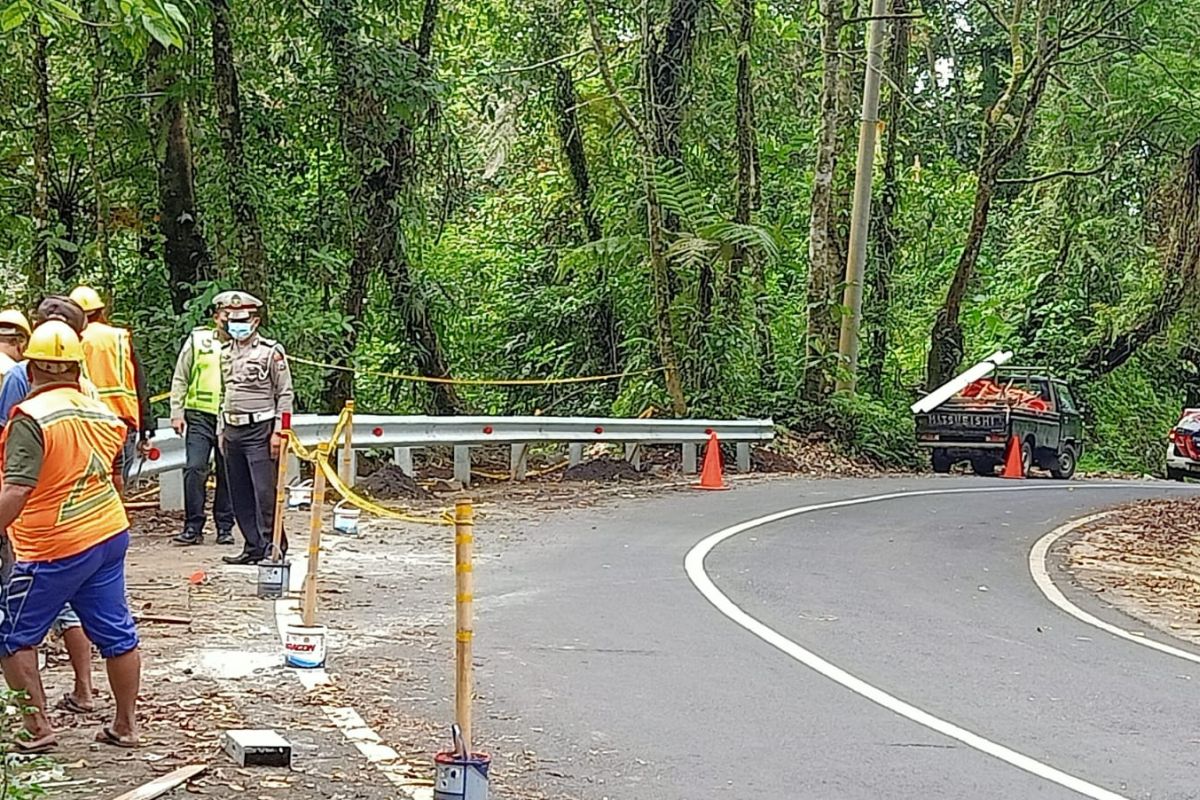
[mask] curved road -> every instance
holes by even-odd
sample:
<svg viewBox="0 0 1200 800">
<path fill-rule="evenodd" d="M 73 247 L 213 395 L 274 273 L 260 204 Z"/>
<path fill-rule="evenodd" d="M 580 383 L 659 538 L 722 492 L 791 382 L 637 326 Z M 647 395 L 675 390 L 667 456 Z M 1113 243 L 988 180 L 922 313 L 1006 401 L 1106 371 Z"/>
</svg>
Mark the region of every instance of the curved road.
<svg viewBox="0 0 1200 800">
<path fill-rule="evenodd" d="M 1012 483 L 974 478 L 912 478 L 832 481 L 768 481 L 721 493 L 675 493 L 610 509 L 574 512 L 529 523 L 524 542 L 481 570 L 477 595 L 481 694 L 496 708 L 519 709 L 521 716 L 480 725 L 515 729 L 572 794 L 586 800 L 647 800 L 887 798 L 1200 798 L 1200 714 L 1196 714 L 1200 666 L 1117 638 L 1064 614 L 1040 593 L 1029 574 L 1028 551 L 1041 536 L 1072 518 L 1133 499 L 1179 493 L 1170 484 Z M 727 528 L 778 511 L 884 494 L 891 499 L 806 511 L 739 532 Z M 1140 626 L 1081 593 L 1061 587 L 1081 608 L 1124 629 Z M 726 599 L 725 613 L 709 602 L 685 572 L 684 555 L 708 537 L 706 548 L 692 555 L 692 577 Z M 823 675 L 783 650 L 789 648 L 827 661 Z M 746 628 L 749 623 L 776 632 L 783 651 Z M 897 702 L 915 713 L 896 714 Z"/>
</svg>

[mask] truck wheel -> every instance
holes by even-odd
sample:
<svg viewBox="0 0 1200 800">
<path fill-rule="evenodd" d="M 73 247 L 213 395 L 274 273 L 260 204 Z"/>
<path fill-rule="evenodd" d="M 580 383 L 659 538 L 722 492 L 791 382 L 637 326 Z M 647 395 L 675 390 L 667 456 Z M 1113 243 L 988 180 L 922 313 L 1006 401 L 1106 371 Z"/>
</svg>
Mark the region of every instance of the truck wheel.
<svg viewBox="0 0 1200 800">
<path fill-rule="evenodd" d="M 1058 455 L 1056 462 L 1050 469 L 1052 476 L 1057 479 L 1068 480 L 1072 478 L 1076 470 L 1077 460 L 1073 446 L 1066 446 Z"/>
<path fill-rule="evenodd" d="M 1033 449 L 1031 441 L 1027 439 L 1022 441 L 1021 450 L 1023 477 L 1029 477 L 1033 463 Z"/>
<path fill-rule="evenodd" d="M 990 459 L 982 458 L 975 458 L 971 460 L 972 471 L 977 475 L 982 476 L 995 477 L 996 462 Z"/>
<path fill-rule="evenodd" d="M 1186 471 L 1176 468 L 1166 467 L 1166 475 L 1167 479 L 1175 481 L 1183 482 L 1187 475 Z"/>
<path fill-rule="evenodd" d="M 942 449 L 933 449 L 931 452 L 931 465 L 934 472 L 943 474 L 949 473 L 954 463 L 954 461 L 946 450 Z"/>
</svg>

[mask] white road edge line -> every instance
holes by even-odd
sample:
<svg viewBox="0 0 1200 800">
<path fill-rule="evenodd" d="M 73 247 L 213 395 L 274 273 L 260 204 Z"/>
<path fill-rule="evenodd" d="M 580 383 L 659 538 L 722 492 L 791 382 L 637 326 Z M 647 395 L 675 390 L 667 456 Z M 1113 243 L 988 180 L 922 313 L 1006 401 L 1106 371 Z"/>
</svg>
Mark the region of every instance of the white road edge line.
<svg viewBox="0 0 1200 800">
<path fill-rule="evenodd" d="M 1136 632 L 1130 631 L 1104 621 L 1083 610 L 1068 600 L 1054 582 L 1046 565 L 1049 551 L 1056 541 L 1083 526 L 1110 516 L 1113 512 L 1107 511 L 1074 520 L 1050 532 L 1036 542 L 1029 554 L 1029 569 L 1035 583 L 1046 598 L 1062 611 L 1082 622 L 1117 637 L 1177 658 L 1200 664 L 1200 655 L 1154 640 Z"/>
<path fill-rule="evenodd" d="M 857 677 L 786 637 L 744 611 L 717 587 L 705 570 L 704 561 L 711 551 L 721 543 L 747 531 L 801 514 L 908 498 L 959 494 L 1046 490 L 1138 489 L 1143 488 L 1171 489 L 1150 484 L 1087 484 L 1074 486 L 1048 485 L 1044 486 L 1030 485 L 904 491 L 803 506 L 777 512 L 743 522 L 713 533 L 696 544 L 685 556 L 685 571 L 696 589 L 724 616 L 788 656 L 855 693 L 907 719 L 1038 777 L 1095 800 L 1131 800 L 1126 797 L 1086 781 L 933 715 Z"/>
<path fill-rule="evenodd" d="M 375 766 L 408 800 L 433 800 L 433 791 L 428 785 L 428 779 L 414 778 L 398 753 L 384 742 L 377 732 L 373 730 L 353 708 L 322 703 L 322 712 L 371 765 Z M 286 626 L 303 623 L 298 600 L 291 597 L 276 599 L 274 607 L 276 625 L 282 648 Z M 289 668 L 308 693 L 320 686 L 332 684 L 332 679 L 324 668 L 308 669 Z M 291 563 L 289 592 L 296 593 L 301 592 L 307 567 L 307 554 L 300 553 Z"/>
</svg>

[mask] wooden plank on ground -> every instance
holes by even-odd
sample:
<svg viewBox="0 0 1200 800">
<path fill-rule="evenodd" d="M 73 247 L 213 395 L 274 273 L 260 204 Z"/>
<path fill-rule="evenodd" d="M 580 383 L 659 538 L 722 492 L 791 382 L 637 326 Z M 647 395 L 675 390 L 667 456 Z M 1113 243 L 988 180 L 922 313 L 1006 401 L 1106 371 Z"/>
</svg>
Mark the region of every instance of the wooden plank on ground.
<svg viewBox="0 0 1200 800">
<path fill-rule="evenodd" d="M 153 800 L 192 779 L 207 769 L 208 764 L 198 764 L 183 767 L 165 775 L 159 777 L 137 788 L 120 795 L 112 800 Z"/>
</svg>

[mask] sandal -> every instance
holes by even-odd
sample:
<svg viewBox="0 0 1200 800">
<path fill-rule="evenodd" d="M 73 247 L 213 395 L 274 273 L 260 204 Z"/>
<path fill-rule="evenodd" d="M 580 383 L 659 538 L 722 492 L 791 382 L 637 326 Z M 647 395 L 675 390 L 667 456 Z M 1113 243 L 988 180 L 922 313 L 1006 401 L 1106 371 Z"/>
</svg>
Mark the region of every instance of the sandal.
<svg viewBox="0 0 1200 800">
<path fill-rule="evenodd" d="M 96 734 L 95 739 L 96 742 L 120 748 L 130 749 L 138 747 L 140 743 L 138 739 L 130 739 L 119 736 L 110 726 L 106 725 Z"/>
<path fill-rule="evenodd" d="M 56 749 L 58 744 L 55 734 L 52 733 L 39 739 L 28 739 L 16 738 L 11 744 L 11 753 L 21 755 L 34 755 L 47 753 Z M 28 734 L 27 730 L 23 733 Z"/>
<path fill-rule="evenodd" d="M 55 704 L 54 709 L 59 710 L 66 711 L 70 713 L 83 715 L 90 714 L 95 712 L 95 706 L 86 706 L 78 702 L 71 693 L 67 693 Z"/>
</svg>

